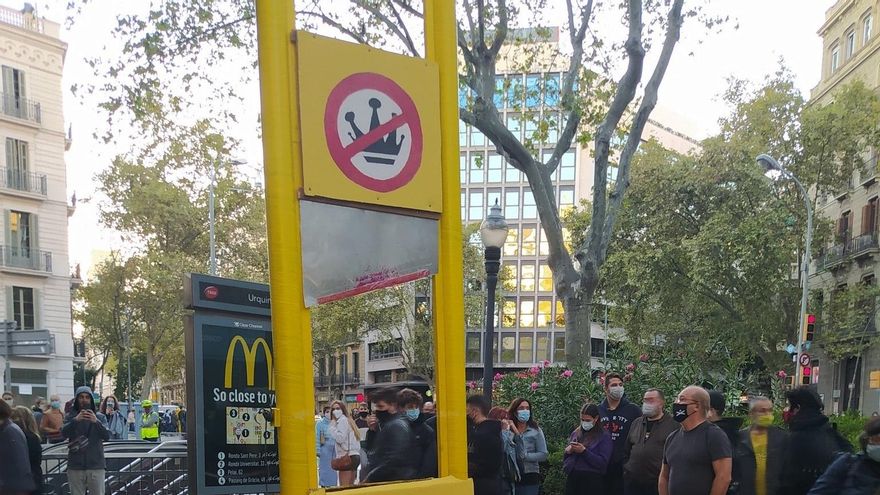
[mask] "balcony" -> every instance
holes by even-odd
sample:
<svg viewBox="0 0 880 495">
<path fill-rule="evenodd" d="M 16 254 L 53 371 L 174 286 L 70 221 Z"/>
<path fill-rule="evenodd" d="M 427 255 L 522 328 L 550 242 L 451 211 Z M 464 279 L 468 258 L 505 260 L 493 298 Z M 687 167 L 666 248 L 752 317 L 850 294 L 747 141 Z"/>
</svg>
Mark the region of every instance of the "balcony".
<svg viewBox="0 0 880 495">
<path fill-rule="evenodd" d="M 7 7 L 0 7 L 0 23 L 2 23 L 39 33 L 46 33 L 44 20 L 34 15 L 33 6 L 29 10 L 26 3 L 26 8 L 22 10 L 17 10 Z"/>
<path fill-rule="evenodd" d="M 847 249 L 847 245 L 844 243 L 835 245 L 828 249 L 824 255 L 819 259 L 819 270 L 826 270 L 842 264 L 846 259 L 848 253 Z"/>
<path fill-rule="evenodd" d="M 858 259 L 872 254 L 880 250 L 880 245 L 878 245 L 878 237 L 876 233 L 869 233 L 856 237 L 850 241 L 849 252 L 848 254 L 853 257 Z"/>
<path fill-rule="evenodd" d="M 0 92 L 0 99 L 2 99 L 2 111 L 4 115 L 32 123 L 37 125 L 41 124 L 41 107 L 40 103 L 25 98 L 21 98 L 11 94 Z"/>
<path fill-rule="evenodd" d="M 47 194 L 47 176 L 43 174 L 2 167 L 0 167 L 0 184 L 3 188 L 10 189 L 27 193 L 40 195 L 45 197 Z"/>
<path fill-rule="evenodd" d="M 28 249 L 15 246 L 0 246 L 0 267 L 7 268 L 44 272 L 48 274 L 52 273 L 52 253 L 47 251 Z"/>
<path fill-rule="evenodd" d="M 330 377 L 325 375 L 323 375 L 314 377 L 314 386 L 317 388 L 324 388 L 329 387 L 330 381 Z"/>
</svg>

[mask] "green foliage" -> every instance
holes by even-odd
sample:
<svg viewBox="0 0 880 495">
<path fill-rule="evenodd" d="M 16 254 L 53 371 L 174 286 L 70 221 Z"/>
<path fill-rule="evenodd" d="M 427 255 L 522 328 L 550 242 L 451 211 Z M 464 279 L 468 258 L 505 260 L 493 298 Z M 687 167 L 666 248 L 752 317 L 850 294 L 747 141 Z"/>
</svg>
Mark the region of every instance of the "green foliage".
<svg viewBox="0 0 880 495">
<path fill-rule="evenodd" d="M 843 414 L 831 416 L 830 420 L 836 427 L 840 434 L 852 444 L 855 452 L 861 451 L 861 447 L 859 443 L 859 437 L 864 430 L 865 423 L 870 419 L 861 415 L 858 411 L 851 410 Z"/>
<path fill-rule="evenodd" d="M 825 311 L 821 312 L 822 318 L 822 326 L 816 342 L 821 345 L 828 357 L 835 361 L 860 354 L 878 342 L 878 337 L 875 331 L 876 301 L 880 294 L 880 288 L 871 285 L 860 284 L 832 291 Z"/>
</svg>

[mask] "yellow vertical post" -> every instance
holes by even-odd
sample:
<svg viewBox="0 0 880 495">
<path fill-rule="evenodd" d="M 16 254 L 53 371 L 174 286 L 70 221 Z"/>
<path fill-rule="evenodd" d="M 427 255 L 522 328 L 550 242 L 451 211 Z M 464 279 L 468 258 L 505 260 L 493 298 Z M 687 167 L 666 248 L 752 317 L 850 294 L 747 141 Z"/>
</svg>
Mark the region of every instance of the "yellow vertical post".
<svg viewBox="0 0 880 495">
<path fill-rule="evenodd" d="M 467 478 L 467 459 L 464 447 L 467 443 L 465 413 L 465 376 L 462 245 L 462 225 L 460 215 L 460 184 L 457 166 L 459 153 L 458 144 L 458 96 L 455 0 L 426 0 L 424 6 L 424 20 L 427 58 L 439 65 L 440 108 L 439 117 L 441 125 L 442 212 L 439 229 L 439 268 L 434 280 L 433 303 L 435 351 L 435 367 L 437 371 L 439 470 L 441 476 L 453 476 L 463 479 Z"/>
<path fill-rule="evenodd" d="M 310 317 L 303 300 L 299 208 L 296 192 L 302 188 L 302 171 L 296 71 L 297 63 L 295 50 L 291 42 L 291 34 L 294 27 L 295 9 L 293 0 L 257 0 L 256 5 L 266 198 L 267 224 L 270 259 L 270 279 L 277 410 L 276 424 L 281 426 L 278 437 L 281 488 L 283 494 L 301 494 L 317 486 L 317 474 L 312 401 L 313 393 Z"/>
</svg>

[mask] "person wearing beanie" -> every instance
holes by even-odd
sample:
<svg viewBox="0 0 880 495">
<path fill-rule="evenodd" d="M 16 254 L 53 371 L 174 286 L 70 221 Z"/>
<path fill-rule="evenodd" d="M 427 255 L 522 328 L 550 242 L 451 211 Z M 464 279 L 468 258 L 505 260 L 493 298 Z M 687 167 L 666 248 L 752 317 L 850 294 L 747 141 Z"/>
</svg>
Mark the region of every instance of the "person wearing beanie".
<svg viewBox="0 0 880 495">
<path fill-rule="evenodd" d="M 784 464 L 780 495 L 807 495 L 817 480 L 840 453 L 852 453 L 852 447 L 847 440 L 840 435 L 823 413 L 823 405 L 817 393 L 809 386 L 801 386 L 787 393 L 788 409 L 784 416 L 789 428 L 789 445 L 787 458 Z"/>
<path fill-rule="evenodd" d="M 834 462 L 816 482 L 808 495 L 873 495 L 880 492 L 880 417 L 873 417 L 865 425 L 862 433 L 859 438 L 861 452 L 854 455 L 842 455 Z"/>
</svg>

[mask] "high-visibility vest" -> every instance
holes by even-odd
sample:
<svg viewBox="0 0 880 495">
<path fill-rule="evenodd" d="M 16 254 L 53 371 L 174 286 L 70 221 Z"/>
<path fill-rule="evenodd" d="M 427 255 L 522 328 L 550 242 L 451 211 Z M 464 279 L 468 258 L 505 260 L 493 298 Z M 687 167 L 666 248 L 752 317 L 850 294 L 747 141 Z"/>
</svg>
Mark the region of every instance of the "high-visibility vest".
<svg viewBox="0 0 880 495">
<path fill-rule="evenodd" d="M 142 414 L 141 438 L 145 440 L 159 438 L 160 434 L 159 431 L 159 427 L 158 414 L 154 412 L 150 412 L 149 414 Z M 155 424 L 152 426 L 143 426 L 149 418 L 153 417 L 154 415 L 156 418 Z"/>
</svg>

